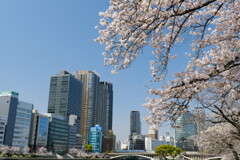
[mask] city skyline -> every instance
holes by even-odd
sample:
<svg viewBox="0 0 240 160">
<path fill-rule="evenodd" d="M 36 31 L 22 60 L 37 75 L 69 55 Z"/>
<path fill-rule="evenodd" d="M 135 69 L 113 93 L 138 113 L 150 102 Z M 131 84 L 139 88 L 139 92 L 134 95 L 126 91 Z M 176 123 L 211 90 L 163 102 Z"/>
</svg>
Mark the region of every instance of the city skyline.
<svg viewBox="0 0 240 160">
<path fill-rule="evenodd" d="M 149 114 L 146 108 L 141 105 L 145 103 L 148 96 L 148 88 L 161 84 L 154 83 L 150 83 L 151 77 L 149 67 L 148 54 L 143 55 L 135 62 L 131 68 L 120 72 L 116 75 L 111 74 L 111 67 L 105 67 L 103 64 L 103 58 L 100 53 L 104 51 L 104 47 L 94 42 L 93 39 L 97 37 L 98 31 L 93 28 L 98 25 L 99 19 L 98 12 L 106 10 L 108 6 L 108 0 L 96 1 L 94 6 L 90 1 L 55 1 L 33 1 L 11 0 L 9 1 L 0 1 L 0 12 L 1 26 L 0 33 L 0 43 L 2 44 L 0 48 L 2 66 L 1 70 L 0 91 L 15 91 L 19 93 L 22 100 L 32 103 L 37 110 L 41 113 L 47 112 L 50 80 L 51 75 L 57 74 L 61 70 L 66 70 L 71 73 L 78 70 L 91 70 L 99 73 L 103 81 L 111 82 L 114 86 L 113 117 L 113 130 L 116 135 L 118 140 L 123 140 L 127 138 L 129 134 L 129 129 L 125 127 L 129 125 L 129 113 L 133 110 L 138 110 L 141 112 L 142 130 L 143 134 L 147 134 L 150 126 L 142 119 Z M 181 69 L 182 64 L 176 63 L 169 70 L 169 74 Z M 159 128 L 159 135 L 168 131 L 173 132 L 169 126 Z"/>
</svg>

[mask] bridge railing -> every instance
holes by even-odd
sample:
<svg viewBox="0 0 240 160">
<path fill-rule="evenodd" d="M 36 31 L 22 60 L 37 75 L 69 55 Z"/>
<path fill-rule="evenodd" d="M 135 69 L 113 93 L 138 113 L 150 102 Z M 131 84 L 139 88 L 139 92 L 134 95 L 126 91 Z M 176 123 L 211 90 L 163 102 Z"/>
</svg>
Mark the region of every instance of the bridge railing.
<svg viewBox="0 0 240 160">
<path fill-rule="evenodd" d="M 210 154 L 194 153 L 185 153 L 183 154 L 178 157 L 178 160 L 221 160 L 222 158 L 218 156 Z M 151 159 L 160 160 L 161 158 L 155 154 L 153 153 L 144 152 L 141 152 L 137 153 L 109 153 L 110 158 L 111 157 L 122 156 L 140 156 L 149 157 L 149 159 Z"/>
<path fill-rule="evenodd" d="M 222 158 L 218 156 L 210 154 L 195 153 L 194 154 L 190 153 L 186 154 L 186 153 L 182 155 L 183 159 L 186 160 L 221 160 Z M 179 157 L 181 157 L 180 155 Z"/>
</svg>

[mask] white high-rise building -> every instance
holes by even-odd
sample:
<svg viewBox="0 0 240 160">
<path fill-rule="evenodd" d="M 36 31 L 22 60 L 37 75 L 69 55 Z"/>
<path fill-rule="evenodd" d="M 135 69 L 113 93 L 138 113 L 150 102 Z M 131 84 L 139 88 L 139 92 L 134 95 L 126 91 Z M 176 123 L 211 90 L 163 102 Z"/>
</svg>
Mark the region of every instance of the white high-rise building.
<svg viewBox="0 0 240 160">
<path fill-rule="evenodd" d="M 4 117 L 5 120 L 1 120 L 1 124 L 5 123 L 4 139 L 3 142 L 4 145 L 13 146 L 23 147 L 28 146 L 30 129 L 31 117 L 33 106 L 34 105 L 26 102 L 19 101 L 18 96 L 20 95 L 16 92 L 11 91 L 9 92 L 0 92 L 0 117 Z"/>
</svg>

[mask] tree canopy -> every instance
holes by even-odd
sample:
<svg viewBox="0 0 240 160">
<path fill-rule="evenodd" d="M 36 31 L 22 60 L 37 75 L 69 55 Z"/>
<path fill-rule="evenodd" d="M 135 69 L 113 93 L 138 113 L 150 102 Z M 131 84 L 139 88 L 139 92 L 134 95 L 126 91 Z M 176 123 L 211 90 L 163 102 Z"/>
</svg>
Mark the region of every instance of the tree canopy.
<svg viewBox="0 0 240 160">
<path fill-rule="evenodd" d="M 170 145 L 161 145 L 157 147 L 156 146 L 155 153 L 160 156 L 165 158 L 167 160 L 167 156 L 168 158 L 169 156 L 174 159 L 176 156 L 183 152 L 180 148 Z"/>
</svg>

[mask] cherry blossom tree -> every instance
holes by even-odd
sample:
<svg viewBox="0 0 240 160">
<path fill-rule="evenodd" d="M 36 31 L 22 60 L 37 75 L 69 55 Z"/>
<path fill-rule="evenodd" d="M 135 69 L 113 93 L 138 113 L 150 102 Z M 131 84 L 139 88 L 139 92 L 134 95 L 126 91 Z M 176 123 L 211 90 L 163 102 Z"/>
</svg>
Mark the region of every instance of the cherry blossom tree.
<svg viewBox="0 0 240 160">
<path fill-rule="evenodd" d="M 13 145 L 10 149 L 11 156 L 12 155 L 19 155 L 20 153 L 20 147 L 14 146 Z"/>
<path fill-rule="evenodd" d="M 232 159 L 239 160 L 240 158 L 240 150 L 239 141 L 236 141 L 236 139 L 233 133 L 235 132 L 236 134 L 236 128 L 235 128 L 231 125 L 227 123 L 218 123 L 211 127 L 210 127 L 206 130 L 201 132 L 200 136 L 197 138 L 197 142 L 199 146 L 203 149 L 203 151 L 210 153 L 223 155 L 225 158 L 223 159 L 225 159 L 234 160 Z"/>
<path fill-rule="evenodd" d="M 7 155 L 10 151 L 10 147 L 6 145 L 2 145 L 0 148 L 0 151 L 2 155 Z"/>
<path fill-rule="evenodd" d="M 35 154 L 40 155 L 52 155 L 52 152 L 48 152 L 46 148 L 44 147 L 40 147 L 37 151 L 37 153 Z"/>
<path fill-rule="evenodd" d="M 69 151 L 69 154 L 76 156 L 78 152 L 79 149 L 75 148 L 71 148 Z"/>
<path fill-rule="evenodd" d="M 137 1 L 131 0 L 110 0 L 110 7 L 104 12 L 100 12 L 100 26 L 96 26 L 100 35 L 94 40 L 107 47 L 103 53 L 105 65 L 114 65 L 112 73 L 116 73 L 121 70 L 129 67 L 143 50 L 142 49 L 147 46 L 152 48 L 153 59 L 150 62 L 150 68 L 153 78 L 158 82 L 164 79 L 167 74 L 167 69 L 171 60 L 175 59 L 178 55 L 183 54 L 190 60 L 184 71 L 175 74 L 174 80 L 170 81 L 160 88 L 150 88 L 149 93 L 151 97 L 145 105 L 150 112 L 150 116 L 145 119 L 155 128 L 168 120 L 175 121 L 179 115 L 187 111 L 193 101 L 200 103 L 201 107 L 210 111 L 211 116 L 206 119 L 214 124 L 221 123 L 225 123 L 233 127 L 235 132 L 227 136 L 232 136 L 239 144 L 240 138 L 240 81 L 240 12 L 240 0 L 141 0 Z M 172 49 L 182 45 L 189 45 L 190 49 L 188 53 L 174 52 Z"/>
<path fill-rule="evenodd" d="M 88 154 L 80 149 L 75 148 L 71 148 L 69 151 L 70 154 L 74 156 L 81 157 L 79 158 L 84 158 L 88 156 Z"/>
<path fill-rule="evenodd" d="M 22 151 L 23 155 L 27 155 L 26 156 L 30 155 L 30 148 L 27 146 L 25 146 Z"/>
<path fill-rule="evenodd" d="M 106 46 L 105 51 L 103 54 L 105 64 L 116 66 L 111 72 L 116 73 L 120 70 L 129 67 L 136 58 L 141 52 L 144 47 L 148 46 L 152 47 L 152 53 L 155 59 L 150 61 L 150 68 L 152 71 L 152 75 L 156 81 L 161 81 L 166 75 L 167 68 L 170 60 L 176 58 L 177 55 L 182 53 L 175 53 L 171 50 L 181 43 L 190 44 L 191 50 L 187 55 L 189 59 L 189 63 L 184 71 L 175 74 L 175 79 L 159 89 L 149 89 L 149 93 L 158 97 L 149 99 L 145 105 L 150 111 L 150 116 L 145 119 L 156 128 L 165 121 L 170 120 L 175 121 L 178 116 L 189 109 L 189 104 L 193 99 L 197 99 L 199 95 L 208 92 L 210 89 L 222 96 L 226 95 L 235 102 L 239 100 L 240 52 L 239 50 L 240 46 L 239 34 L 240 28 L 240 17 L 239 13 L 240 5 L 240 0 L 141 0 L 137 1 L 131 0 L 110 0 L 110 7 L 104 12 L 98 14 L 103 17 L 100 21 L 100 26 L 96 26 L 99 31 L 100 36 L 94 40 Z M 218 100 L 211 103 L 218 105 Z M 222 93 L 221 89 L 224 89 Z"/>
</svg>

